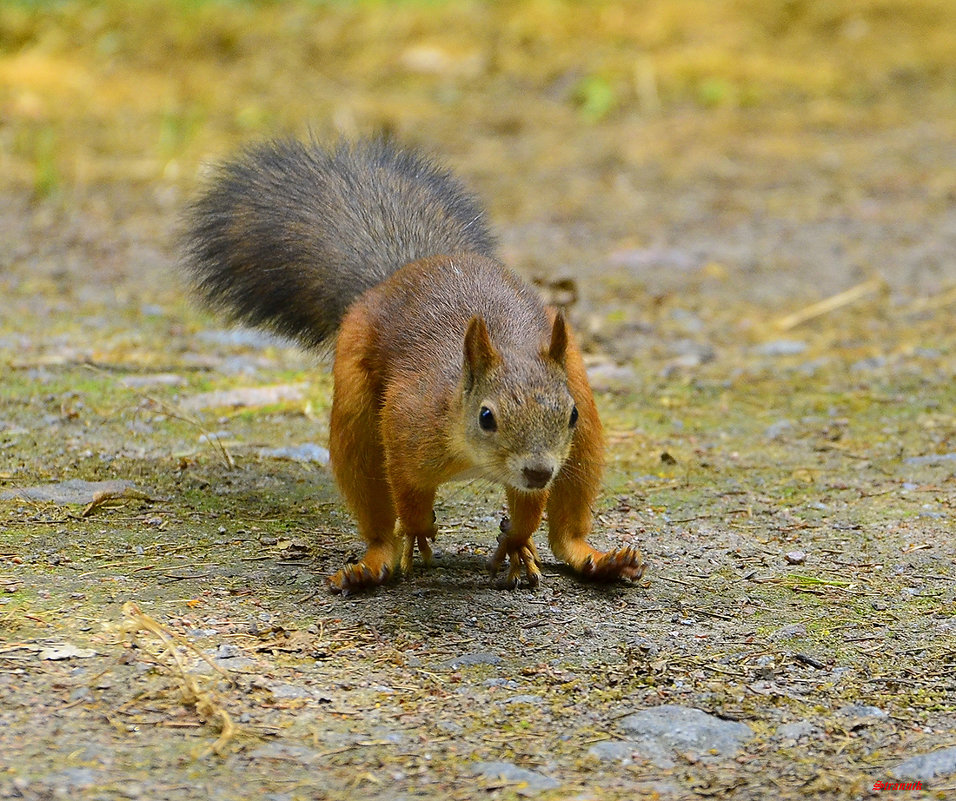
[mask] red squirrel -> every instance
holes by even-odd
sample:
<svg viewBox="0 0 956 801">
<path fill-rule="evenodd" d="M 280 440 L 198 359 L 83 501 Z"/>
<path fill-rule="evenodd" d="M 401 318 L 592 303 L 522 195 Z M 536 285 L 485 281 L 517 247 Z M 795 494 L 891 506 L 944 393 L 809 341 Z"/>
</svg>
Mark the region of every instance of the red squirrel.
<svg viewBox="0 0 956 801">
<path fill-rule="evenodd" d="M 494 574 L 508 561 L 506 587 L 516 587 L 523 574 L 532 586 L 540 581 L 539 559 L 532 537 L 547 509 L 550 548 L 585 579 L 638 579 L 644 570 L 640 552 L 632 545 L 604 553 L 587 543 L 603 465 L 603 432 L 578 346 L 563 315 L 545 307 L 534 290 L 498 261 L 483 209 L 453 176 L 419 154 L 380 140 L 324 148 L 312 141 L 280 140 L 254 146 L 220 168 L 187 213 L 186 267 L 199 297 L 237 320 L 273 330 L 314 349 L 335 340 L 329 447 L 333 474 L 368 547 L 364 557 L 328 578 L 332 591 L 347 593 L 380 584 L 401 569 L 409 570 L 416 546 L 427 564 L 436 532 L 433 508 L 437 486 L 449 481 L 479 477 L 505 486 L 508 509 L 490 565 Z"/>
</svg>

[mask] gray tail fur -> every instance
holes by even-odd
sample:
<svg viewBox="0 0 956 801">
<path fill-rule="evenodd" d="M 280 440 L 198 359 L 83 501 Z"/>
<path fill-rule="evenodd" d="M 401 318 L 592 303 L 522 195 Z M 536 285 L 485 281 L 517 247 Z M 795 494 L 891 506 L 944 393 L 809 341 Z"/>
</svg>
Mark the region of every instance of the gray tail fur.
<svg viewBox="0 0 956 801">
<path fill-rule="evenodd" d="M 484 210 L 455 177 L 420 155 L 383 141 L 371 141 L 325 149 L 314 143 L 280 140 L 249 147 L 240 157 L 221 166 L 203 193 L 187 210 L 185 242 L 186 268 L 199 295 L 209 305 L 242 322 L 270 329 L 314 348 L 333 337 L 347 309 L 356 298 L 406 264 L 428 256 L 468 252 L 494 257 L 495 242 L 487 227 Z"/>
</svg>

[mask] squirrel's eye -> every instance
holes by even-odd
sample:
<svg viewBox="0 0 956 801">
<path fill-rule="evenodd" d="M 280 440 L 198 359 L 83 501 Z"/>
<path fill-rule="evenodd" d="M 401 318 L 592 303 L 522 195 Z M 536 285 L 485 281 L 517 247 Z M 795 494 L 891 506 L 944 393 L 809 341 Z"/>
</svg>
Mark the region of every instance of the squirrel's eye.
<svg viewBox="0 0 956 801">
<path fill-rule="evenodd" d="M 486 431 L 493 431 L 497 430 L 497 424 L 493 413 L 489 408 L 482 406 L 479 412 L 478 418 L 480 427 Z"/>
<path fill-rule="evenodd" d="M 572 406 L 569 423 L 569 427 L 574 427 L 578 419 L 578 411 L 576 406 Z"/>
</svg>

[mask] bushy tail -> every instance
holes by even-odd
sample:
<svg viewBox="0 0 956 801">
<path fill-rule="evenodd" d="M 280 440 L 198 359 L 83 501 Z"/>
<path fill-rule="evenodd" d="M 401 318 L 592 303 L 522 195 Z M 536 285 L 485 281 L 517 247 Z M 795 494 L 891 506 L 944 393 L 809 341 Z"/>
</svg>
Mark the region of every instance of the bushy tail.
<svg viewBox="0 0 956 801">
<path fill-rule="evenodd" d="M 429 256 L 470 251 L 493 257 L 495 246 L 480 205 L 451 174 L 417 154 L 378 140 L 328 149 L 294 140 L 281 140 L 250 147 L 235 160 L 222 165 L 204 191 L 186 212 L 185 264 L 198 294 L 211 306 L 226 311 L 233 319 L 268 328 L 311 347 L 320 345 L 334 334 L 348 306 L 359 296 L 405 264 Z"/>
</svg>

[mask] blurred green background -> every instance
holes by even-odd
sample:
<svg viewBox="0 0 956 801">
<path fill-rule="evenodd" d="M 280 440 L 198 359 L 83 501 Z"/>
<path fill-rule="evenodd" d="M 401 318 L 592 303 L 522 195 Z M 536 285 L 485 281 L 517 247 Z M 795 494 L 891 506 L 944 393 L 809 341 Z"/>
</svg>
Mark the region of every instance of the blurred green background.
<svg viewBox="0 0 956 801">
<path fill-rule="evenodd" d="M 247 2 L 219 0 L 5 0 L 0 7 L 0 187 L 27 189 L 41 196 L 111 182 L 190 182 L 199 161 L 224 153 L 247 139 L 280 133 L 365 134 L 386 131 L 473 161 L 475 175 L 534 153 L 556 171 L 606 150 L 600 141 L 614 140 L 623 159 L 653 159 L 702 151 L 705 158 L 727 138 L 756 127 L 765 138 L 821 128 L 881 128 L 953 114 L 956 103 L 956 4 L 950 0 L 654 0 L 645 2 L 546 0 L 495 2 L 422 0 L 346 2 Z M 779 142 L 780 157 L 787 158 L 789 145 Z"/>
</svg>

